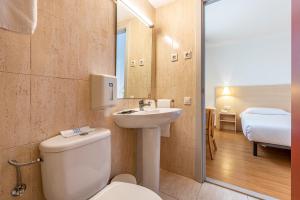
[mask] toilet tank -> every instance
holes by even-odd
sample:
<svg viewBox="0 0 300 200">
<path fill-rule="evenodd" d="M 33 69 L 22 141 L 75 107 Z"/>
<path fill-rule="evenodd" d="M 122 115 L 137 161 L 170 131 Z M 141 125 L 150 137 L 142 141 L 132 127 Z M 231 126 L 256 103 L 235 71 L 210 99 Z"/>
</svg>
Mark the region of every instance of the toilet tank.
<svg viewBox="0 0 300 200">
<path fill-rule="evenodd" d="M 44 194 L 47 200 L 86 200 L 106 186 L 110 177 L 111 165 L 111 134 L 109 130 L 100 128 L 93 132 L 83 136 L 76 136 L 68 138 L 65 138 L 60 135 L 54 137 L 42 142 L 39 147 L 43 161 L 41 165 L 41 169 Z"/>
</svg>

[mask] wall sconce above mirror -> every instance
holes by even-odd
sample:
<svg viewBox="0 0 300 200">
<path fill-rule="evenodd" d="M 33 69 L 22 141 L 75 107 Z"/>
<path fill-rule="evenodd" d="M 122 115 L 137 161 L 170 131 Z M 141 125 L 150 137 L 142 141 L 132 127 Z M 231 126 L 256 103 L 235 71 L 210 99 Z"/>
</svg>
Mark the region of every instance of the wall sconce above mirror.
<svg viewBox="0 0 300 200">
<path fill-rule="evenodd" d="M 136 17 L 143 23 L 148 27 L 151 28 L 155 27 L 154 26 L 153 22 L 144 14 L 135 6 L 129 1 L 127 0 L 118 0 L 117 3 L 117 4 L 121 5 L 125 8 Z"/>
<path fill-rule="evenodd" d="M 117 91 L 117 96 L 119 99 L 126 98 L 153 98 L 152 89 L 154 80 L 153 75 L 154 64 L 152 55 L 153 51 L 152 45 L 153 43 L 153 30 L 154 24 L 146 15 L 128 0 L 117 0 L 117 21 L 116 50 L 116 63 Z"/>
</svg>

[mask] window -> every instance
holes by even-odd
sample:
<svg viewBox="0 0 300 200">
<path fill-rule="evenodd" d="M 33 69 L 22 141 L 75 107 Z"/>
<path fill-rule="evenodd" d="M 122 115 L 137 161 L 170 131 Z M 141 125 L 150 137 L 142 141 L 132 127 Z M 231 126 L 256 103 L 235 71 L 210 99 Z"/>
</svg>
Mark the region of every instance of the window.
<svg viewBox="0 0 300 200">
<path fill-rule="evenodd" d="M 117 94 L 117 98 L 124 98 L 125 96 L 125 75 L 126 57 L 126 29 L 122 30 L 117 32 L 117 42 L 116 61 L 116 76 L 118 77 L 117 81 L 118 89 Z"/>
</svg>

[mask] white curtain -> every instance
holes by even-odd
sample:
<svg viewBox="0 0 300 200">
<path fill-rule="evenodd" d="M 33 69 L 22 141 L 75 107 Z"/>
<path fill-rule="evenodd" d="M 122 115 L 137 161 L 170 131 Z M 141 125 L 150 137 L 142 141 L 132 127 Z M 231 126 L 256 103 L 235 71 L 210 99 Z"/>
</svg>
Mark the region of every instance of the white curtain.
<svg viewBox="0 0 300 200">
<path fill-rule="evenodd" d="M 37 0 L 0 0 L 0 27 L 8 30 L 26 34 L 31 34 L 35 31 L 37 24 Z"/>
</svg>

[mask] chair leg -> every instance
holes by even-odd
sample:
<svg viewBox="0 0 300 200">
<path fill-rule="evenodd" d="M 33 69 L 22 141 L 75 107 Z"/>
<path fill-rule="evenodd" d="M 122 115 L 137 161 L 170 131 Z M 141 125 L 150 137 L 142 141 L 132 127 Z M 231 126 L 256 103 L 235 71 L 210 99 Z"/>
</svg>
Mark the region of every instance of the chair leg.
<svg viewBox="0 0 300 200">
<path fill-rule="evenodd" d="M 218 150 L 215 138 L 213 138 L 213 142 L 215 150 L 216 152 Z"/>
<path fill-rule="evenodd" d="M 208 134 L 208 142 L 210 154 L 211 160 L 215 159 L 213 158 L 213 154 L 211 144 L 210 136 Z"/>
</svg>

